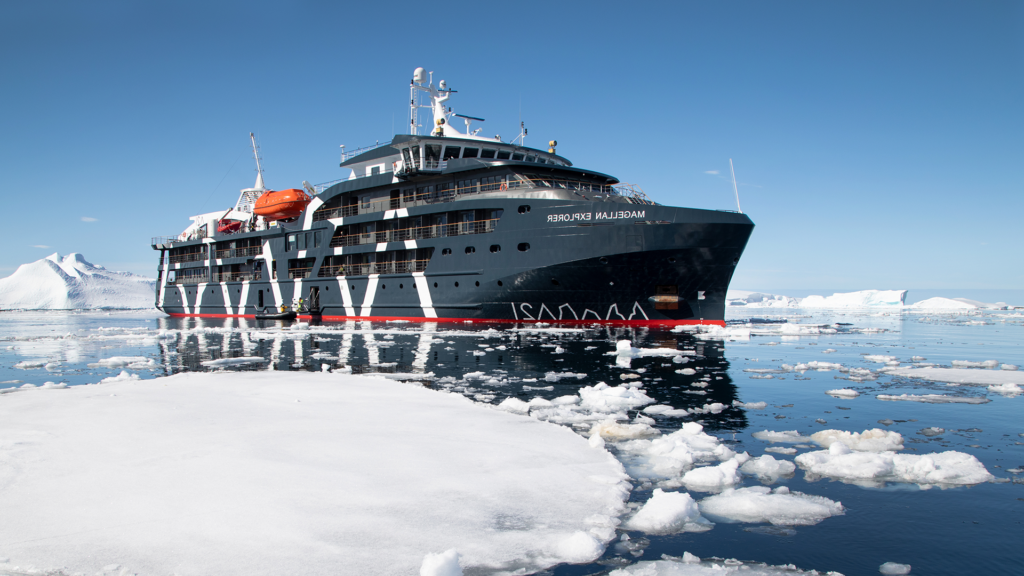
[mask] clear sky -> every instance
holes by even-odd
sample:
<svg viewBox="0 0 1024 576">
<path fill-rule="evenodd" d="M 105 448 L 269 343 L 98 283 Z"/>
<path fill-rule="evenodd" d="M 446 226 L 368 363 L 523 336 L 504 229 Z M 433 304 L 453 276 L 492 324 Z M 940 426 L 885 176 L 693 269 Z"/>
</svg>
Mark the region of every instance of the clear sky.
<svg viewBox="0 0 1024 576">
<path fill-rule="evenodd" d="M 10 2 L 0 4 L 0 188 L 4 200 L 0 276 L 53 252 L 81 252 L 94 264 L 155 276 L 157 259 L 149 238 L 179 233 L 189 223 L 188 216 L 229 207 L 255 179 L 247 133 L 257 133 L 268 187 L 280 189 L 342 178 L 338 146 L 361 147 L 406 131 L 408 86 L 414 67 L 422 66 L 460 92 L 450 100 L 455 111 L 485 118 L 483 133 L 509 139 L 517 135 L 520 113 L 529 130 L 527 146 L 559 140 L 558 152 L 576 163 L 639 185 L 655 200 L 668 205 L 736 209 L 727 169 L 734 158 L 743 209 L 757 225 L 732 286 L 749 289 L 1022 288 L 1024 280 L 1024 2 L 535 2 L 307 2 L 284 3 Z"/>
</svg>

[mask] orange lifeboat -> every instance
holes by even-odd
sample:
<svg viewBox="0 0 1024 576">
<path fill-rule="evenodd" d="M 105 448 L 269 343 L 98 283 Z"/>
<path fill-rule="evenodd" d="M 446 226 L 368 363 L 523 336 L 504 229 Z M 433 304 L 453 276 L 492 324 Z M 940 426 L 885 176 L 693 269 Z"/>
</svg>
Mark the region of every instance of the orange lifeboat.
<svg viewBox="0 0 1024 576">
<path fill-rule="evenodd" d="M 269 191 L 260 196 L 257 200 L 254 207 L 254 213 L 268 220 L 284 220 L 298 217 L 303 211 L 311 199 L 306 193 L 299 189 L 287 189 L 279 191 Z"/>
</svg>

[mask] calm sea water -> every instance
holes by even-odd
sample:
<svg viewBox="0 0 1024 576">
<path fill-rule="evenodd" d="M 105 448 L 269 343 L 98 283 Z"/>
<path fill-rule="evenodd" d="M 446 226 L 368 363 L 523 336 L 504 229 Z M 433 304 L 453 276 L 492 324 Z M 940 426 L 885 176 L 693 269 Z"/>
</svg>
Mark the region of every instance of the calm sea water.
<svg viewBox="0 0 1024 576">
<path fill-rule="evenodd" d="M 924 490 L 904 483 L 870 488 L 830 480 L 807 481 L 801 470 L 776 484 L 841 502 L 847 512 L 814 525 L 780 529 L 768 525 L 718 524 L 708 533 L 645 537 L 635 532 L 630 547 L 612 545 L 596 564 L 559 566 L 549 572 L 560 575 L 597 574 L 625 564 L 688 552 L 704 557 L 736 558 L 848 574 L 877 574 L 879 565 L 888 560 L 912 565 L 914 574 L 1012 574 L 1024 571 L 1024 475 L 1008 471 L 1024 469 L 1024 397 L 1003 397 L 982 387 L 953 386 L 884 375 L 873 381 L 849 381 L 838 371 L 774 373 L 769 380 L 761 370 L 816 360 L 877 370 L 879 364 L 865 359 L 865 355 L 889 355 L 907 363 L 914 355 L 948 367 L 955 359 L 1024 365 L 1024 313 L 994 312 L 967 316 L 818 313 L 811 318 L 793 310 L 785 317 L 760 315 L 776 322 L 834 324 L 839 333 L 813 336 L 785 336 L 775 332 L 779 324 L 756 324 L 750 340 L 707 340 L 659 329 L 519 327 L 461 323 L 422 324 L 342 323 L 291 331 L 288 325 L 240 319 L 172 319 L 156 313 L 26 313 L 0 313 L 0 389 L 50 381 L 73 385 L 97 382 L 126 370 L 147 379 L 184 371 L 223 369 L 202 364 L 211 360 L 245 356 L 262 356 L 268 364 L 231 367 L 225 369 L 320 370 L 324 368 L 406 374 L 427 386 L 452 389 L 481 402 L 496 404 L 507 398 L 559 397 L 601 381 L 618 384 L 624 371 L 609 354 L 617 340 L 630 339 L 634 347 L 691 350 L 694 361 L 685 365 L 712 376 L 704 395 L 696 394 L 668 357 L 633 358 L 646 393 L 659 402 L 687 409 L 717 401 L 730 406 L 718 414 L 702 415 L 700 423 L 735 449 L 759 457 L 769 445 L 750 436 L 758 430 L 796 430 L 807 435 L 825 427 L 853 431 L 883 427 L 903 434 L 907 454 L 956 450 L 975 455 L 998 480 L 971 487 Z M 876 394 L 937 393 L 989 397 L 989 404 L 929 404 L 879 401 Z M 855 388 L 862 396 L 841 401 L 823 393 L 834 388 Z M 656 426 L 667 434 L 681 427 L 680 418 L 658 418 Z M 652 493 L 638 481 L 630 499 L 644 503 Z M 137 357 L 123 362 L 135 367 L 96 365 L 99 359 Z M 734 400 L 768 403 L 760 410 L 731 407 Z M 46 366 L 16 369 L 17 362 L 46 360 Z M 585 373 L 585 378 L 545 378 L 549 373 Z M 926 436 L 918 432 L 932 426 L 947 430 L 939 436 Z M 461 380 L 469 372 L 481 372 L 495 379 Z M 733 321 L 746 319 L 757 312 L 744 309 Z"/>
</svg>

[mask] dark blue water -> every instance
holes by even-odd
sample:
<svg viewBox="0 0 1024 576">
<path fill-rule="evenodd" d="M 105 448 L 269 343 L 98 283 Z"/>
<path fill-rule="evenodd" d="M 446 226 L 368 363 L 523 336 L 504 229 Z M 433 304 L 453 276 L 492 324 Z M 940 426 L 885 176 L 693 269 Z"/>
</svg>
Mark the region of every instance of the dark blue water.
<svg viewBox="0 0 1024 576">
<path fill-rule="evenodd" d="M 775 373 L 770 380 L 746 369 L 762 370 L 816 360 L 876 370 L 881 365 L 864 359 L 865 354 L 894 356 L 905 363 L 914 355 L 944 366 L 958 359 L 1024 365 L 1024 315 L 1010 311 L 971 316 L 828 314 L 808 318 L 792 312 L 788 322 L 843 323 L 838 334 L 784 337 L 775 325 L 756 325 L 750 340 L 707 340 L 665 330 L 595 327 L 563 330 L 553 326 L 522 330 L 478 324 L 330 324 L 291 331 L 290 325 L 233 319 L 171 319 L 152 313 L 2 313 L 0 322 L 0 389 L 52 381 L 73 385 L 96 382 L 126 370 L 147 379 L 183 371 L 220 369 L 202 363 L 223 358 L 260 356 L 267 362 L 227 369 L 330 370 L 407 375 L 433 388 L 454 390 L 478 401 L 496 404 L 511 396 L 526 400 L 575 394 L 581 388 L 601 381 L 619 385 L 623 373 L 639 373 L 644 391 L 658 402 L 689 409 L 716 401 L 729 406 L 719 414 L 702 414 L 697 420 L 736 451 L 760 456 L 769 445 L 750 436 L 758 430 L 795 430 L 808 434 L 826 428 L 855 431 L 883 427 L 903 434 L 906 454 L 958 450 L 976 456 L 998 480 L 970 487 L 921 489 L 907 483 L 868 488 L 831 480 L 806 481 L 802 471 L 776 484 L 842 502 L 847 512 L 814 525 L 779 529 L 763 525 L 719 523 L 707 533 L 652 537 L 632 532 L 632 549 L 612 544 L 602 559 L 590 565 L 563 565 L 549 572 L 560 575 L 597 574 L 617 566 L 688 552 L 704 557 L 736 558 L 848 574 L 878 574 L 878 566 L 888 560 L 912 565 L 914 574 L 1019 574 L 1024 563 L 1024 475 L 1007 471 L 1024 468 L 1024 397 L 1003 397 L 982 387 L 956 387 L 884 375 L 873 381 L 848 381 L 840 371 Z M 686 352 L 696 376 L 677 374 L 680 365 L 665 357 L 633 358 L 630 371 L 616 366 L 612 352 L 617 340 L 630 340 L 636 348 L 672 348 Z M 988 404 L 928 404 L 876 400 L 879 394 L 938 393 L 990 398 Z M 153 359 L 153 366 L 88 367 L 99 360 L 120 356 Z M 690 418 L 656 417 L 655 427 L 669 434 Z M 823 393 L 833 388 L 854 388 L 862 393 L 857 399 L 839 400 Z M 705 374 L 711 376 L 705 395 L 692 394 L 691 380 Z M 652 493 L 637 482 L 630 500 L 644 503 Z M 19 361 L 46 359 L 50 366 L 26 369 L 13 368 Z M 768 403 L 761 411 L 730 406 L 734 400 Z M 544 378 L 553 371 L 585 374 L 584 378 Z M 943 435 L 930 437 L 917 433 L 928 426 L 945 428 Z M 483 372 L 489 378 L 463 379 L 470 372 Z M 745 485 L 758 485 L 757 479 L 745 478 Z"/>
</svg>

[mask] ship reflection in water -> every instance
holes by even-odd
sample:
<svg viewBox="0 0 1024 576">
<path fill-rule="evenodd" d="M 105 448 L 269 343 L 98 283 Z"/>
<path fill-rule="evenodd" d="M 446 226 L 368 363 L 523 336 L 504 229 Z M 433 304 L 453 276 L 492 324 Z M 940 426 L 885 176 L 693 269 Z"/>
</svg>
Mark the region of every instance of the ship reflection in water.
<svg viewBox="0 0 1024 576">
<path fill-rule="evenodd" d="M 601 384 L 636 387 L 659 404 L 668 405 L 681 417 L 684 410 L 695 412 L 684 419 L 700 421 L 708 432 L 741 430 L 748 425 L 744 407 L 733 406 L 738 397 L 721 341 L 702 341 L 691 334 L 646 327 L 569 327 L 472 323 L 419 323 L 349 322 L 312 325 L 241 318 L 163 318 L 158 321 L 166 336 L 159 341 L 165 373 L 223 370 L 295 370 L 345 372 L 380 375 L 433 388 L 450 390 L 484 403 L 499 404 L 511 397 L 527 402 L 577 395 L 581 389 Z M 684 418 L 660 414 L 653 425 L 666 431 L 678 429 Z M 645 405 L 635 405 L 620 411 L 634 418 Z M 630 351 L 617 351 L 617 342 L 630 341 Z"/>
</svg>

